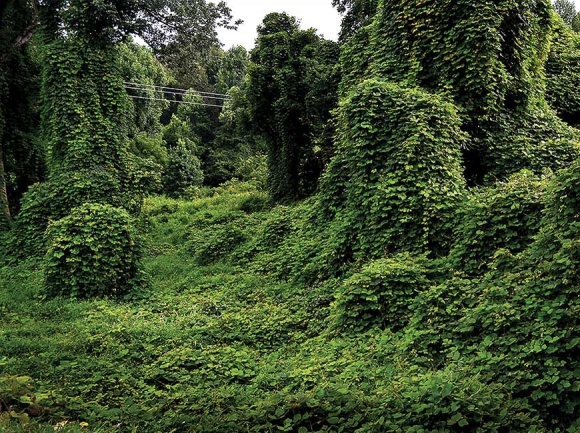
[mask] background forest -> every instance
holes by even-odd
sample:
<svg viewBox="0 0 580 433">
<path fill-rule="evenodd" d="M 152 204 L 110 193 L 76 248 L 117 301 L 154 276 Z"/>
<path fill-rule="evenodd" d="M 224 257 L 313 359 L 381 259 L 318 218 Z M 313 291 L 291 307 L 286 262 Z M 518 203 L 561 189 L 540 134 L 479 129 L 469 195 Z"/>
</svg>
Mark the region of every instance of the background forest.
<svg viewBox="0 0 580 433">
<path fill-rule="evenodd" d="M 569 0 L 405 0 L 332 0 L 343 18 L 339 42 L 328 41 L 286 13 L 269 13 L 260 24 L 254 49 L 222 48 L 215 29 L 239 25 L 226 4 L 192 0 L 3 0 L 0 9 L 0 431 L 13 432 L 427 432 L 580 432 L 580 117 L 580 17 Z"/>
</svg>

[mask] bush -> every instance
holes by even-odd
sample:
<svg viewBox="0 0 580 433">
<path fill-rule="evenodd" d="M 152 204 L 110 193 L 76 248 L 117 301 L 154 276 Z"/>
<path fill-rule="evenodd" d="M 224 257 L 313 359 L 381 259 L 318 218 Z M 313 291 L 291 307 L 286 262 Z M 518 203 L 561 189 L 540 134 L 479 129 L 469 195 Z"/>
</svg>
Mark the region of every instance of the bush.
<svg viewBox="0 0 580 433">
<path fill-rule="evenodd" d="M 177 145 L 176 147 L 169 149 L 168 156 L 168 162 L 165 175 L 163 180 L 165 192 L 170 196 L 175 197 L 181 195 L 190 187 L 201 186 L 203 179 L 203 173 L 201 169 L 201 165 L 199 160 L 193 151 L 182 145 Z"/>
<path fill-rule="evenodd" d="M 511 177 L 507 182 L 496 184 L 494 188 L 482 188 L 475 191 L 463 204 L 460 208 L 457 216 L 458 224 L 454 231 L 454 244 L 450 256 L 452 266 L 473 275 L 485 272 L 494 253 L 501 248 L 505 248 L 514 253 L 519 253 L 532 242 L 533 236 L 538 232 L 542 211 L 544 207 L 543 198 L 545 187 L 545 180 L 535 176 L 529 171 L 523 171 Z"/>
<path fill-rule="evenodd" d="M 139 284 L 139 272 L 138 265 L 140 254 L 135 238 L 131 219 L 126 211 L 107 205 L 89 203 L 73 209 L 69 215 L 49 225 L 47 234 L 48 242 L 48 250 L 45 257 L 45 275 L 46 291 L 49 296 L 63 296 L 76 298 L 122 296 Z"/>
<path fill-rule="evenodd" d="M 339 329 L 360 332 L 375 326 L 383 328 L 389 328 L 394 331 L 402 329 L 407 323 L 412 313 L 412 304 L 415 297 L 429 286 L 430 282 L 428 266 L 428 260 L 422 256 L 416 257 L 403 253 L 392 258 L 375 260 L 366 265 L 360 272 L 354 274 L 343 282 L 336 293 L 336 300 L 334 304 L 335 326 Z"/>
</svg>

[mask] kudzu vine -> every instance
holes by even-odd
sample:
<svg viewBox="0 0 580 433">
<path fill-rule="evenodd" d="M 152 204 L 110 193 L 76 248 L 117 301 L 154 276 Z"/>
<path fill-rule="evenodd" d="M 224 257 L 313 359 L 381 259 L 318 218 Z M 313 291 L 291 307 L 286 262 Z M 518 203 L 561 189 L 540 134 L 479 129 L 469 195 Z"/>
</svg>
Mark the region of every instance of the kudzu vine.
<svg viewBox="0 0 580 433">
<path fill-rule="evenodd" d="M 37 255 L 48 250 L 45 260 L 47 293 L 53 295 L 80 296 L 118 296 L 128 291 L 137 280 L 138 256 L 128 214 L 137 212 L 140 206 L 139 191 L 146 176 L 129 155 L 124 118 L 127 114 L 127 99 L 120 74 L 118 42 L 122 31 L 116 24 L 117 11 L 104 9 L 95 16 L 95 5 L 89 0 L 74 0 L 42 8 L 40 33 L 42 66 L 41 101 L 41 129 L 43 141 L 49 153 L 49 173 L 47 182 L 35 188 L 25 197 L 16 230 L 23 242 L 24 251 L 35 251 Z M 102 236 L 119 226 L 118 238 L 105 241 Z"/>
</svg>

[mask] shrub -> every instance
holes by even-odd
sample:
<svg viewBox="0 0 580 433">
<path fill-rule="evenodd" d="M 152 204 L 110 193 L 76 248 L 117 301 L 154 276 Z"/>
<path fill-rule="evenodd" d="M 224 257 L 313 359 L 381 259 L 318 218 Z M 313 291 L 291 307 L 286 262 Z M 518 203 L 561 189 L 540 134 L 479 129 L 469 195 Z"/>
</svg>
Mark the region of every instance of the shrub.
<svg viewBox="0 0 580 433">
<path fill-rule="evenodd" d="M 452 266 L 471 274 L 479 274 L 487 270 L 487 265 L 496 251 L 501 248 L 505 248 L 514 253 L 519 253 L 532 242 L 533 237 L 538 231 L 541 217 L 541 213 L 544 207 L 543 196 L 545 185 L 545 180 L 535 176 L 529 171 L 523 171 L 511 177 L 507 182 L 497 184 L 492 188 L 481 188 L 472 193 L 459 209 L 457 217 L 458 223 L 454 231 L 454 243 L 450 256 Z"/>
<path fill-rule="evenodd" d="M 241 210 L 247 213 L 261 212 L 266 211 L 271 207 L 271 202 L 269 198 L 266 194 L 257 192 L 250 195 L 246 198 L 240 203 L 240 210 Z"/>
<path fill-rule="evenodd" d="M 46 244 L 45 233 L 50 220 L 58 220 L 68 215 L 70 209 L 81 206 L 85 203 L 98 203 L 121 207 L 134 214 L 140 211 L 142 203 L 142 196 L 148 191 L 155 189 L 155 177 L 154 170 L 159 167 L 145 160 L 141 160 L 141 164 L 131 158 L 126 158 L 132 169 L 130 178 L 119 181 L 114 171 L 103 167 L 96 167 L 76 171 L 57 173 L 45 182 L 34 184 L 23 196 L 21 209 L 15 220 L 10 255 L 17 259 L 30 256 L 37 257 L 44 256 Z"/>
<path fill-rule="evenodd" d="M 336 300 L 333 305 L 335 319 L 333 325 L 339 329 L 360 332 L 375 326 L 383 328 L 389 328 L 394 331 L 402 329 L 407 323 L 412 313 L 412 306 L 414 298 L 420 293 L 427 288 L 430 283 L 428 261 L 424 256 L 414 257 L 405 252 L 392 258 L 376 260 L 369 263 L 359 272 L 352 275 L 341 284 L 336 293 Z"/>
<path fill-rule="evenodd" d="M 190 187 L 200 186 L 203 181 L 203 173 L 201 169 L 201 165 L 199 160 L 193 151 L 182 145 L 178 145 L 168 150 L 168 162 L 165 175 L 163 180 L 165 191 L 169 196 L 175 197 L 182 194 Z"/>
<path fill-rule="evenodd" d="M 119 296 L 126 294 L 139 283 L 139 274 L 138 263 L 140 255 L 130 217 L 126 211 L 107 205 L 89 203 L 73 209 L 69 215 L 49 225 L 47 236 L 48 240 L 48 250 L 45 257 L 45 275 L 46 291 L 49 296 L 64 296 L 77 298 Z"/>
</svg>

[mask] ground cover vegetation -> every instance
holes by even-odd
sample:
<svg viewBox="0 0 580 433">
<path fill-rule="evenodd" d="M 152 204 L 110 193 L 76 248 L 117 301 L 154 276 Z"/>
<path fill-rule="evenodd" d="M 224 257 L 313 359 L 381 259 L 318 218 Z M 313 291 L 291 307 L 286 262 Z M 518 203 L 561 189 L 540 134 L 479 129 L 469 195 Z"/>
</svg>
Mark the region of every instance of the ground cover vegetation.
<svg viewBox="0 0 580 433">
<path fill-rule="evenodd" d="M 579 37 L 574 28 L 575 10 L 564 0 L 551 5 L 547 0 L 455 1 L 336 0 L 333 4 L 345 15 L 339 44 L 325 40 L 285 13 L 268 14 L 259 28 L 255 49 L 221 49 L 215 35 L 216 25 L 235 25 L 226 4 L 159 0 L 36 2 L 12 0 L 0 4 L 0 219 L 0 430 L 10 432 L 207 432 L 278 431 L 311 432 L 580 432 L 580 228 Z M 222 108 L 203 105 L 207 95 L 227 95 Z M 141 35 L 151 48 L 134 45 L 131 34 Z"/>
</svg>

